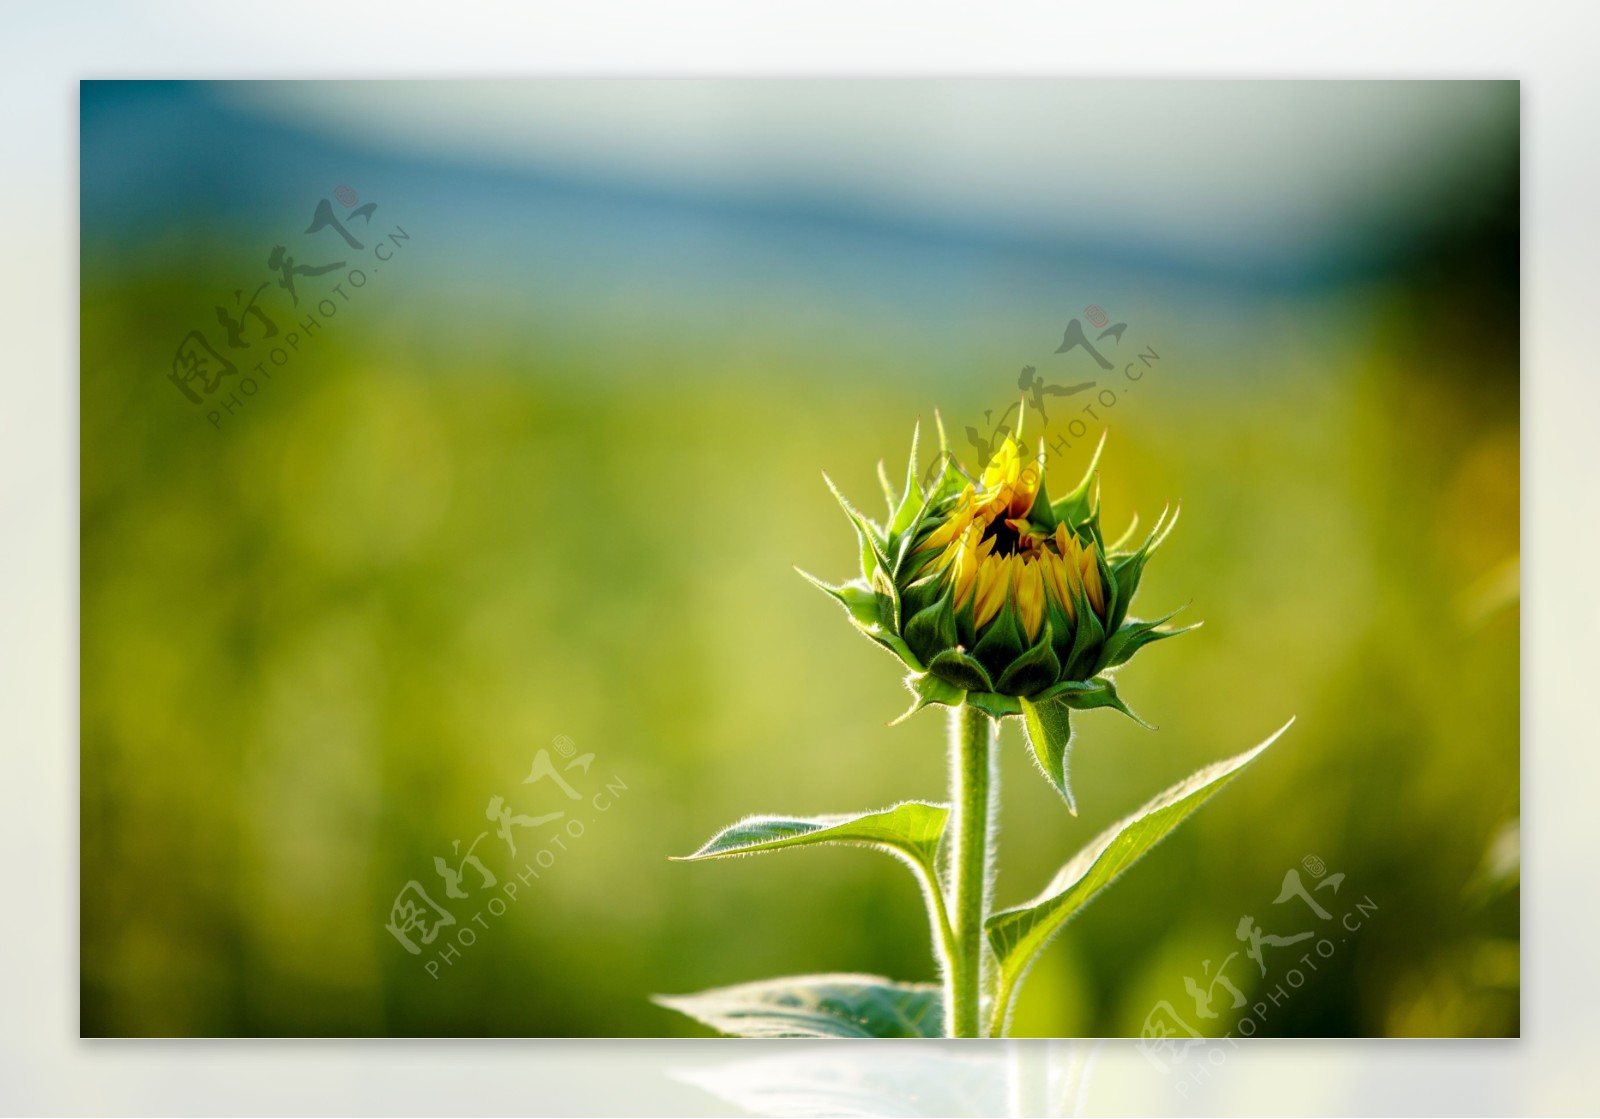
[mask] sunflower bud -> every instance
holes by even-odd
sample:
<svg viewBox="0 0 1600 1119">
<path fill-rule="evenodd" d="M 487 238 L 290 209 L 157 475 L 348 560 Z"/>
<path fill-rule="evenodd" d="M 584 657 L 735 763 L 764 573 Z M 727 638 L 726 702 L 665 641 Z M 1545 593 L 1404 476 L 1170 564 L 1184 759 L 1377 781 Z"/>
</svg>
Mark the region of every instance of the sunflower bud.
<svg viewBox="0 0 1600 1119">
<path fill-rule="evenodd" d="M 1008 436 L 976 478 L 969 476 L 949 453 L 941 425 L 942 473 L 926 492 L 918 483 L 916 437 L 903 491 L 897 495 L 880 469 L 889 508 L 888 520 L 880 526 L 833 491 L 858 531 L 863 577 L 837 587 L 811 580 L 842 603 L 859 630 L 898 656 L 912 672 L 907 681 L 917 698 L 912 711 L 932 702 L 957 706 L 966 701 L 995 717 L 1027 714 L 1027 708 L 1058 699 L 1072 708 L 1111 706 L 1126 712 L 1105 672 L 1120 666 L 1146 645 L 1185 630 L 1164 627 L 1171 615 L 1148 622 L 1128 616 L 1146 564 L 1177 520 L 1164 513 L 1144 542 L 1131 548 L 1138 518 L 1118 540 L 1108 544 L 1101 533 L 1097 478 L 1099 447 L 1078 485 L 1054 501 L 1046 492 L 1043 445 L 1034 456 Z"/>
</svg>

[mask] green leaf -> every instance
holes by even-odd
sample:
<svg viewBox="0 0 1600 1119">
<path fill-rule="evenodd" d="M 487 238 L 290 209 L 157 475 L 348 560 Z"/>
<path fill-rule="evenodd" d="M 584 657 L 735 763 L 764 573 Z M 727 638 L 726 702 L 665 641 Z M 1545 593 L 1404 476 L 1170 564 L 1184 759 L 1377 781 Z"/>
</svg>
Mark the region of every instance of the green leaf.
<svg viewBox="0 0 1600 1119">
<path fill-rule="evenodd" d="M 1039 952 L 1057 931 L 1103 890 L 1264 751 L 1294 722 L 1293 718 L 1264 742 L 1240 755 L 1209 766 L 1162 793 L 1133 814 L 1111 826 L 1067 863 L 1038 897 L 1023 905 L 993 914 L 984 925 L 998 962 L 999 988 L 995 1013 L 996 1026 L 1003 1025 L 1016 987 Z"/>
<path fill-rule="evenodd" d="M 773 816 L 753 816 L 723 829 L 692 855 L 680 857 L 674 861 L 696 861 L 761 853 L 785 848 L 817 844 L 841 844 L 879 848 L 917 861 L 931 868 L 950 812 L 946 806 L 911 800 L 880 811 L 857 815 L 842 814 L 808 818 Z"/>
<path fill-rule="evenodd" d="M 1077 810 L 1068 780 L 1067 761 L 1072 731 L 1070 720 L 1070 707 L 1061 696 L 1056 696 L 1035 703 L 1025 698 L 1020 700 L 1027 738 L 1036 760 L 1046 777 L 1063 797 L 1071 813 L 1076 816 Z"/>
<path fill-rule="evenodd" d="M 692 1018 L 721 1033 L 739 1037 L 790 1038 L 920 1038 L 941 1036 L 943 1014 L 942 993 L 939 985 L 898 983 L 871 975 L 829 974 L 776 979 L 721 988 L 684 996 L 654 996 L 653 1002 Z"/>
<path fill-rule="evenodd" d="M 910 800 L 875 812 L 814 817 L 751 816 L 720 831 L 692 855 L 680 857 L 674 861 L 695 861 L 760 854 L 785 848 L 816 845 L 837 845 L 866 847 L 882 851 L 902 861 L 911 871 L 924 895 L 936 944 L 949 944 L 952 934 L 936 868 L 939 847 L 949 816 L 948 807 Z"/>
</svg>

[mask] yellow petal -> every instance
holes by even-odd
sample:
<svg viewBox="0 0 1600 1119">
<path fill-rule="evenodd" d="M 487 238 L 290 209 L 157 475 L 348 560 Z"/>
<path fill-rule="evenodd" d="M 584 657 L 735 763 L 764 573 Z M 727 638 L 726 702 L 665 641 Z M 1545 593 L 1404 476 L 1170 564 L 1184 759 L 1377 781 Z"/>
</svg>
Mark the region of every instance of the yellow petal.
<svg viewBox="0 0 1600 1119">
<path fill-rule="evenodd" d="M 916 554 L 942 549 L 963 533 L 971 522 L 973 517 L 974 490 L 969 483 L 956 505 L 943 522 L 918 546 Z"/>
<path fill-rule="evenodd" d="M 1042 473 L 1039 463 L 1035 460 L 1029 460 L 1020 470 L 1018 478 L 1013 488 L 1009 505 L 1009 516 L 1018 518 L 1025 517 L 1029 514 L 1038 494 Z"/>
<path fill-rule="evenodd" d="M 1010 584 L 1010 558 L 990 555 L 982 561 L 977 575 L 976 599 L 974 621 L 975 628 L 980 629 L 993 619 L 1006 599 Z"/>
<path fill-rule="evenodd" d="M 976 533 L 970 530 L 956 545 L 958 549 L 953 564 L 955 586 L 954 607 L 959 610 L 972 592 L 981 558 L 975 546 Z"/>
<path fill-rule="evenodd" d="M 1016 583 L 1014 591 L 1018 614 L 1030 642 L 1036 639 L 1041 629 L 1044 610 L 1044 588 L 1042 572 L 1038 563 L 1030 557 L 1015 565 Z"/>
<path fill-rule="evenodd" d="M 1075 600 L 1069 580 L 1067 563 L 1060 556 L 1050 552 L 1044 552 L 1041 563 L 1046 576 L 1047 587 L 1056 601 L 1061 605 L 1069 620 L 1076 622 L 1076 613 Z"/>
<path fill-rule="evenodd" d="M 1055 535 L 1055 540 L 1057 551 L 1061 556 L 1069 560 L 1074 560 L 1076 556 L 1076 537 L 1069 532 L 1065 523 L 1058 523 Z"/>
<path fill-rule="evenodd" d="M 1105 606 L 1104 592 L 1097 563 L 1095 546 L 1092 542 L 1083 552 L 1081 559 L 1081 572 L 1085 594 L 1096 613 L 1103 617 Z"/>
<path fill-rule="evenodd" d="M 1009 435 L 994 453 L 981 476 L 981 483 L 984 491 L 994 491 L 1003 486 L 1013 484 L 1017 479 L 1020 465 L 1019 458 L 1019 447 Z"/>
<path fill-rule="evenodd" d="M 1020 447 L 1009 435 L 996 451 L 981 475 L 980 512 L 989 518 L 1006 515 L 1015 502 L 1021 468 Z"/>
</svg>

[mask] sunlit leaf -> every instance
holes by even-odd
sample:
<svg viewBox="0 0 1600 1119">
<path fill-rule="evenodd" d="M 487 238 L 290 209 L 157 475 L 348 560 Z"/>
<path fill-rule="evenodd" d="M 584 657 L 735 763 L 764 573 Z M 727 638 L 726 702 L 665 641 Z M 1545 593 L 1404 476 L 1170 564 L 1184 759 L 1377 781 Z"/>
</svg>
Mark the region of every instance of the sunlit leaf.
<svg viewBox="0 0 1600 1119">
<path fill-rule="evenodd" d="M 791 847 L 819 844 L 840 844 L 887 848 L 931 867 L 950 812 L 944 805 L 910 801 L 879 811 L 856 815 L 843 814 L 814 817 L 753 816 L 723 829 L 692 855 L 680 857 L 681 862 L 761 853 Z"/>
<path fill-rule="evenodd" d="M 1275 741 L 1292 724 L 1292 720 L 1252 750 L 1209 766 L 1163 792 L 1134 813 L 1111 826 L 1068 862 L 1039 896 L 1024 905 L 996 913 L 986 923 L 987 937 L 999 964 L 1000 996 L 997 1000 L 997 1017 L 1002 1023 L 1016 986 L 1038 953 L 1057 931 L 1103 890 Z"/>
<path fill-rule="evenodd" d="M 940 1036 L 943 1014 L 941 988 L 934 984 L 906 984 L 868 975 L 829 974 L 776 979 L 721 988 L 684 996 L 655 996 L 653 1001 L 727 1035 L 742 1037 L 787 1038 L 916 1038 Z"/>
</svg>

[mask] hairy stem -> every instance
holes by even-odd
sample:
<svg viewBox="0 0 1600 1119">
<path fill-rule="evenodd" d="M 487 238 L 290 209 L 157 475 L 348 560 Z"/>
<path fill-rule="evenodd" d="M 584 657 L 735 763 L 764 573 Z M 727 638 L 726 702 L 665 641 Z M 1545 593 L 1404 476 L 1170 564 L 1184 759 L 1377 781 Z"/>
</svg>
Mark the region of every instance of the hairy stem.
<svg viewBox="0 0 1600 1119">
<path fill-rule="evenodd" d="M 948 866 L 952 899 L 950 906 L 954 939 L 946 977 L 946 1035 L 951 1037 L 974 1038 L 983 1036 L 981 1013 L 983 958 L 983 928 L 988 901 L 991 807 L 996 784 L 992 770 L 995 727 L 985 713 L 965 704 L 951 713 L 951 784 L 954 839 Z"/>
<path fill-rule="evenodd" d="M 929 864 L 919 861 L 907 860 L 923 889 L 933 936 L 933 946 L 943 974 L 949 975 L 955 953 L 955 936 L 950 920 L 942 886 L 936 870 Z"/>
<path fill-rule="evenodd" d="M 1011 976 L 1001 973 L 992 1010 L 992 1018 L 990 1024 L 990 1037 L 1006 1037 L 1011 1004 L 1016 991 L 1017 976 Z"/>
</svg>

